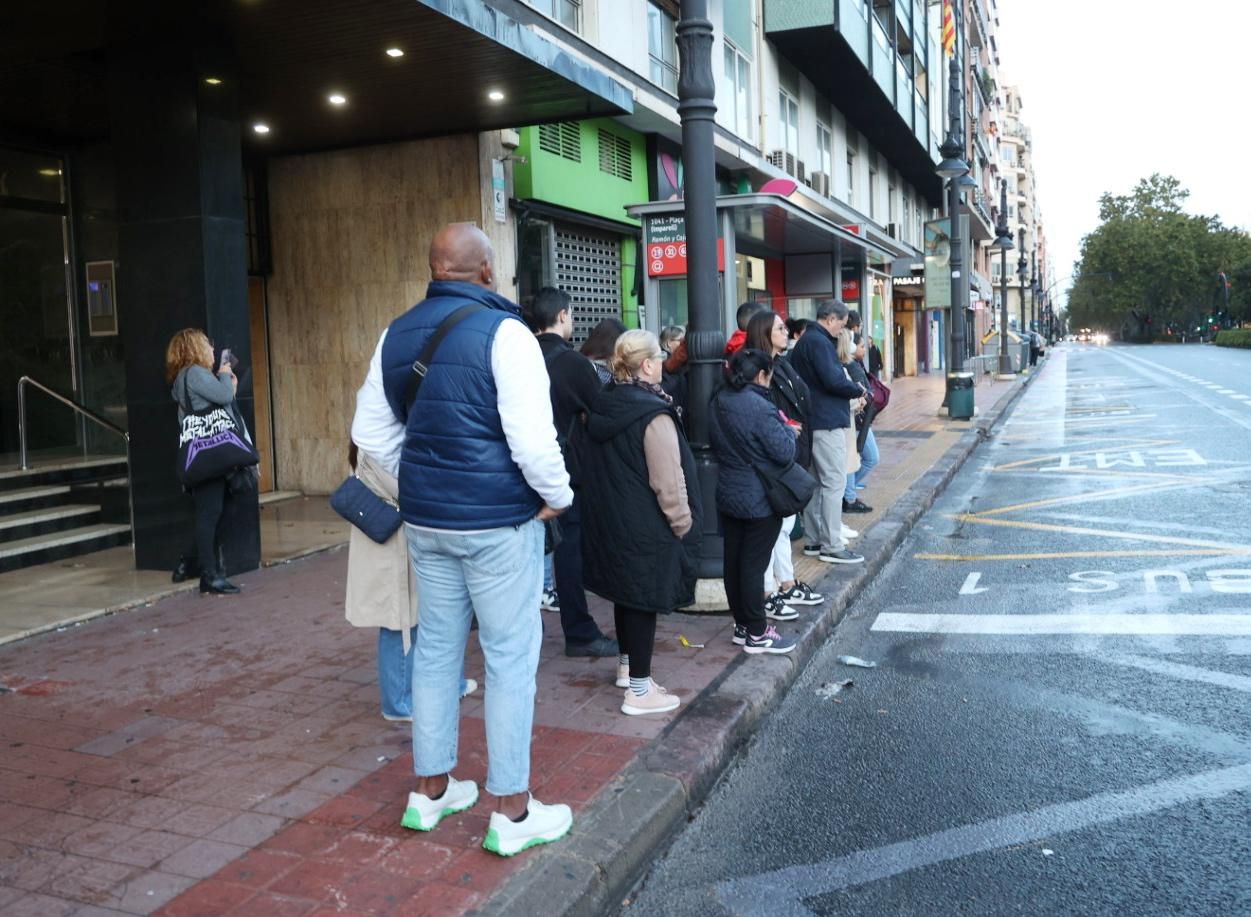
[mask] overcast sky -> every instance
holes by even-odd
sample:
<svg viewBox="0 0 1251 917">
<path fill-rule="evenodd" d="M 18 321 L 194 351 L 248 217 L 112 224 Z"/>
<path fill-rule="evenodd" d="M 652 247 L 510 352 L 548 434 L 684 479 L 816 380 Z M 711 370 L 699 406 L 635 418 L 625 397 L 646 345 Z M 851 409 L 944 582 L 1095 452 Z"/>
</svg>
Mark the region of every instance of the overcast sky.
<svg viewBox="0 0 1251 917">
<path fill-rule="evenodd" d="M 1246 0 L 1210 0 L 1204 4 L 1156 0 L 998 0 L 1001 81 L 1021 87 L 1022 120 L 1032 131 L 1038 202 L 1051 252 L 1057 293 L 1067 289 L 1082 237 L 1097 226 L 1099 196 L 1106 191 L 1126 194 L 1139 179 L 1156 172 L 1175 175 L 1189 192 L 1188 211 L 1220 217 L 1225 224 L 1251 229 L 1251 187 L 1240 167 L 1248 161 L 1249 109 L 1239 101 L 1251 81 L 1251 3 Z"/>
</svg>

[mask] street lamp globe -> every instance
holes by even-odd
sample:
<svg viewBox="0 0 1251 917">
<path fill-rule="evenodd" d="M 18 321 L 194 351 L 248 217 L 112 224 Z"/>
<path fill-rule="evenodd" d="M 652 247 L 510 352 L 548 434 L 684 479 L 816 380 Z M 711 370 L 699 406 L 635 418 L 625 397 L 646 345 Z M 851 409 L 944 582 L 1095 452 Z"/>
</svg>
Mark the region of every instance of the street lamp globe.
<svg viewBox="0 0 1251 917">
<path fill-rule="evenodd" d="M 950 133 L 938 150 L 943 158 L 936 168 L 936 172 L 942 179 L 947 180 L 955 179 L 968 174 L 969 166 L 961 157 L 962 151 L 960 143 Z"/>
</svg>

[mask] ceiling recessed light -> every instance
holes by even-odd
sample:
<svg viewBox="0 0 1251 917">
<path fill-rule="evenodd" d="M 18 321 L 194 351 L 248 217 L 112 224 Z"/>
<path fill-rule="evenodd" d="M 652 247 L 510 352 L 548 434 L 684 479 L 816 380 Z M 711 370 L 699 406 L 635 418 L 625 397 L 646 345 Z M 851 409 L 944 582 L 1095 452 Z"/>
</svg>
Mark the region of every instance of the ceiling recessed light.
<svg viewBox="0 0 1251 917">
<path fill-rule="evenodd" d="M 399 58 L 403 56 L 405 52 L 401 49 L 396 47 L 387 48 L 385 53 L 392 58 Z"/>
<path fill-rule="evenodd" d="M 328 96 L 329 103 L 336 106 L 341 106 L 347 104 L 347 98 L 343 95 L 339 93 L 333 93 Z"/>
<path fill-rule="evenodd" d="M 489 100 L 496 102 L 502 102 L 505 98 L 505 94 L 499 90 L 490 90 L 487 95 Z"/>
<path fill-rule="evenodd" d="M 215 86 L 222 84 L 222 79 L 215 77 L 208 77 L 204 79 L 206 84 Z"/>
<path fill-rule="evenodd" d="M 45 177 L 57 177 L 61 175 L 61 170 L 50 168 L 43 168 L 38 171 L 38 174 Z"/>
<path fill-rule="evenodd" d="M 252 128 L 255 133 L 263 135 L 270 132 L 270 127 L 264 123 L 259 122 L 253 124 Z"/>
</svg>

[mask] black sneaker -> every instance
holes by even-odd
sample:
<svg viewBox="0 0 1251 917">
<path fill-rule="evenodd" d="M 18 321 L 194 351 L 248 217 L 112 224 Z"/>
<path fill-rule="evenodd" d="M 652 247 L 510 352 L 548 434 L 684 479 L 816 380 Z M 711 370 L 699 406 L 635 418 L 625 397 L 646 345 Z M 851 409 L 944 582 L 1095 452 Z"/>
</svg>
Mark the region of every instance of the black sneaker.
<svg viewBox="0 0 1251 917">
<path fill-rule="evenodd" d="M 733 631 L 732 640 L 733 644 L 741 646 L 745 644 L 748 636 L 747 627 L 736 624 Z"/>
<path fill-rule="evenodd" d="M 556 612 L 560 611 L 559 597 L 555 590 L 551 590 L 545 589 L 541 595 L 540 608 L 545 611 Z"/>
<path fill-rule="evenodd" d="M 744 645 L 744 652 L 751 654 L 784 654 L 792 652 L 796 646 L 796 642 L 792 639 L 782 637 L 773 626 L 768 626 L 762 635 L 757 636 L 747 635 Z"/>
<path fill-rule="evenodd" d="M 805 544 L 803 547 L 803 554 L 806 556 L 817 556 L 820 554 L 821 546 L 818 542 L 811 544 Z"/>
<path fill-rule="evenodd" d="M 845 513 L 869 513 L 873 511 L 873 508 L 867 505 L 861 499 L 857 499 L 850 503 L 844 499 L 842 505 L 842 511 Z"/>
<path fill-rule="evenodd" d="M 819 560 L 826 563 L 843 564 L 858 564 L 864 562 L 864 556 L 845 548 L 837 551 L 827 551 L 823 550 L 819 556 Z"/>
<path fill-rule="evenodd" d="M 767 618 L 780 621 L 789 621 L 796 620 L 799 616 L 797 611 L 786 604 L 780 593 L 774 593 L 765 601 L 765 613 Z"/>
<path fill-rule="evenodd" d="M 825 601 L 824 595 L 816 592 L 807 584 L 801 581 L 797 581 L 790 589 L 781 594 L 784 601 L 790 605 L 819 605 Z M 821 553 L 818 548 L 817 554 Z"/>
<path fill-rule="evenodd" d="M 619 644 L 615 640 L 603 635 L 587 643 L 574 643 L 566 642 L 565 655 L 569 657 L 614 657 L 620 655 Z"/>
</svg>

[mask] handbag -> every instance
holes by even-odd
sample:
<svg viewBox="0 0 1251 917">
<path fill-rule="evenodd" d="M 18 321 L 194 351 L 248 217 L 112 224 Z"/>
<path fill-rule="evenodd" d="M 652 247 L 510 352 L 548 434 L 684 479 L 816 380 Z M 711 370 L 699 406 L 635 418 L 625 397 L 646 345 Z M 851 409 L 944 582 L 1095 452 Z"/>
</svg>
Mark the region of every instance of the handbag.
<svg viewBox="0 0 1251 917">
<path fill-rule="evenodd" d="M 219 406 L 198 412 L 189 410 L 191 404 L 185 377 L 183 378 L 184 400 L 178 402 L 184 413 L 181 424 L 176 476 L 182 485 L 189 490 L 207 481 L 219 478 L 229 479 L 236 471 L 258 465 L 260 457 L 233 405 Z"/>
<path fill-rule="evenodd" d="M 774 512 L 783 517 L 795 515 L 806 507 L 816 490 L 816 481 L 806 470 L 793 460 L 783 468 L 775 466 L 761 469 L 743 453 L 729 436 L 724 436 L 726 441 L 739 457 L 756 472 L 764 488 L 766 498 Z M 722 405 L 718 404 L 718 412 L 723 411 Z"/>
<path fill-rule="evenodd" d="M 390 540 L 403 522 L 398 506 L 375 493 L 355 474 L 345 479 L 331 495 L 329 504 L 337 513 L 376 543 L 382 544 Z"/>
<path fill-rule="evenodd" d="M 869 397 L 876 413 L 881 413 L 889 403 L 891 393 L 891 389 L 874 376 L 868 375 L 869 389 Z"/>
</svg>

